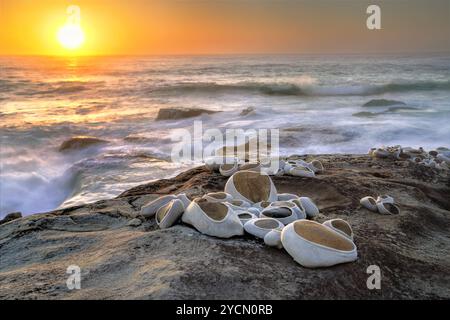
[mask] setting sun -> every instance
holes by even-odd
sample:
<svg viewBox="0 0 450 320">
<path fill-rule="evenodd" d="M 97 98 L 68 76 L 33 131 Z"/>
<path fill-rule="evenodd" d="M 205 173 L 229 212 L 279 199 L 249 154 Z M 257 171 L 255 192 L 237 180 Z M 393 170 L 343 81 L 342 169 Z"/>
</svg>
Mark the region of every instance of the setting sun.
<svg viewBox="0 0 450 320">
<path fill-rule="evenodd" d="M 81 20 L 81 11 L 79 6 L 72 5 L 67 8 L 67 15 L 68 15 L 66 24 L 60 28 L 57 34 L 58 39 L 60 44 L 66 49 L 73 50 L 80 48 L 84 42 L 85 36 L 82 28 L 80 24 Z"/>
<path fill-rule="evenodd" d="M 66 26 L 61 27 L 58 32 L 58 39 L 60 43 L 64 48 L 72 50 L 79 48 L 83 44 L 84 40 L 84 33 L 81 27 L 77 25 L 64 25 Z"/>
</svg>

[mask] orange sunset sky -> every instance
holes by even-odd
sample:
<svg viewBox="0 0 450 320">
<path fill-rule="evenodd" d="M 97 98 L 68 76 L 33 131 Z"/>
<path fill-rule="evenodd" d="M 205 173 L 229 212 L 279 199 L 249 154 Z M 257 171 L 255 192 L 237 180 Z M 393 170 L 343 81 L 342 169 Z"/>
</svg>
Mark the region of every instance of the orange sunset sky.
<svg viewBox="0 0 450 320">
<path fill-rule="evenodd" d="M 352 0 L 307 0 L 301 1 L 273 0 L 99 0 L 0 0 L 0 55 L 25 55 L 29 54 L 58 55 L 63 54 L 96 55 L 190 54 L 248 53 L 339 53 L 414 52 L 450 52 L 450 0 L 400 0 L 378 1 Z M 57 38 L 57 32 L 67 19 L 66 8 L 73 3 L 81 8 L 81 26 L 86 37 L 83 45 L 72 51 L 62 47 Z M 379 4 L 382 11 L 382 30 L 370 31 L 366 28 L 366 9 L 369 4 Z"/>
</svg>

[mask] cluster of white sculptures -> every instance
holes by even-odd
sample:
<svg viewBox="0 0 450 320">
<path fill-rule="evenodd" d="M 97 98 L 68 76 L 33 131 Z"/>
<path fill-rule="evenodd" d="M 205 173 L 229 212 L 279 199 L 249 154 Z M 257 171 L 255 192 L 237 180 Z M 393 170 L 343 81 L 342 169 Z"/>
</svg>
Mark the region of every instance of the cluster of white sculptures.
<svg viewBox="0 0 450 320">
<path fill-rule="evenodd" d="M 206 235 L 223 238 L 242 236 L 245 232 L 263 240 L 266 245 L 284 249 L 297 262 L 306 267 L 324 267 L 357 260 L 357 249 L 353 239 L 353 232 L 350 224 L 341 219 L 330 219 L 321 224 L 312 220 L 320 211 L 310 198 L 288 193 L 278 193 L 276 188 L 269 174 L 278 176 L 286 174 L 303 177 L 312 177 L 324 171 L 324 167 L 318 159 L 308 162 L 299 159 L 284 161 L 280 160 L 276 170 L 268 170 L 258 162 L 241 161 L 236 156 L 229 159 L 227 155 L 209 159 L 205 164 L 207 168 L 229 178 L 223 192 L 213 192 L 191 200 L 184 194 L 163 196 L 143 206 L 140 213 L 146 217 L 154 216 L 159 228 L 168 228 L 180 220 Z M 442 147 L 426 153 L 423 149 L 404 148 L 400 146 L 373 148 L 368 153 L 375 158 L 389 158 L 397 160 L 406 160 L 446 171 L 450 162 L 450 150 Z M 383 214 L 400 214 L 400 209 L 391 196 L 384 195 L 375 198 L 368 196 L 360 200 L 361 205 L 371 211 Z"/>
<path fill-rule="evenodd" d="M 413 163 L 423 165 L 425 166 L 448 171 L 450 163 L 450 149 L 444 147 L 440 147 L 434 150 L 427 152 L 421 147 L 417 149 L 409 147 L 403 147 L 399 145 L 394 146 L 374 148 L 369 149 L 369 155 L 376 158 L 392 158 L 390 159 L 409 161 Z"/>
<path fill-rule="evenodd" d="M 240 167 L 228 179 L 223 192 L 208 193 L 191 201 L 185 194 L 171 195 L 165 195 L 143 206 L 140 213 L 146 217 L 155 216 L 156 222 L 160 228 L 168 228 L 180 220 L 192 226 L 200 232 L 210 236 L 225 238 L 244 235 L 245 232 L 263 240 L 266 245 L 285 249 L 296 262 L 306 267 L 324 267 L 357 260 L 357 248 L 353 241 L 353 234 L 351 226 L 345 221 L 341 219 L 334 219 L 326 221 L 322 224 L 309 220 L 318 214 L 319 210 L 310 198 L 287 193 L 278 193 L 269 175 L 256 170 L 259 165 L 248 165 L 244 168 Z M 296 169 L 297 163 L 288 163 L 284 163 L 293 167 L 288 170 Z M 220 167 L 211 168 L 220 171 Z M 228 169 L 222 167 L 222 171 Z"/>
<path fill-rule="evenodd" d="M 370 196 L 363 197 L 360 201 L 360 204 L 367 209 L 371 211 L 380 213 L 385 215 L 400 214 L 400 208 L 395 202 L 394 198 L 388 195 L 377 196 L 377 199 Z"/>
<path fill-rule="evenodd" d="M 264 166 L 259 162 L 256 161 L 252 163 L 243 160 L 237 157 L 228 157 L 222 158 L 222 156 L 208 158 L 205 165 L 211 170 L 220 172 L 221 175 L 228 177 L 239 171 L 261 171 L 275 176 L 289 175 L 303 177 L 315 177 L 315 175 L 324 171 L 323 164 L 318 160 L 313 160 L 309 162 L 299 159 L 283 161 L 285 160 L 279 160 L 276 170 L 268 166 Z M 272 164 L 268 162 L 268 165 Z"/>
</svg>

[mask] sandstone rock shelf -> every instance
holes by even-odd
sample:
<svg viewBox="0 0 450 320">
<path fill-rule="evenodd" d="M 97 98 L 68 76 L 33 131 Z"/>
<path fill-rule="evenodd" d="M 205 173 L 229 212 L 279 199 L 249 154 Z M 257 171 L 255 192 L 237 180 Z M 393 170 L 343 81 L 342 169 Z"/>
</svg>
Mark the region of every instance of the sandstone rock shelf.
<svg viewBox="0 0 450 320">
<path fill-rule="evenodd" d="M 183 224 L 159 231 L 154 220 L 146 220 L 139 216 L 140 206 L 162 194 L 185 192 L 192 197 L 208 192 L 222 190 L 227 179 L 200 167 L 185 172 L 172 179 L 165 179 L 133 188 L 113 199 L 20 218 L 0 225 L 0 299 L 261 299 L 377 299 L 382 298 L 415 299 L 424 298 L 450 299 L 450 181 L 447 173 L 430 168 L 398 161 L 372 159 L 364 155 L 320 155 L 327 172 L 314 178 L 305 178 L 286 176 L 272 178 L 279 192 L 289 192 L 312 197 L 322 212 L 315 218 L 318 222 L 337 217 L 347 220 L 353 227 L 359 257 L 356 262 L 322 269 L 306 269 L 295 263 L 285 251 L 269 247 L 248 235 L 226 240 L 206 236 Z M 359 199 L 367 195 L 376 196 L 380 194 L 393 195 L 402 208 L 401 215 L 385 216 L 370 212 L 359 205 Z M 66 270 L 69 265 L 79 265 L 82 271 L 81 290 L 68 290 L 66 286 Z M 366 285 L 367 275 L 366 270 L 369 265 L 378 265 L 382 271 L 381 290 L 369 290 Z M 137 218 L 143 220 L 142 224 L 129 222 Z"/>
</svg>

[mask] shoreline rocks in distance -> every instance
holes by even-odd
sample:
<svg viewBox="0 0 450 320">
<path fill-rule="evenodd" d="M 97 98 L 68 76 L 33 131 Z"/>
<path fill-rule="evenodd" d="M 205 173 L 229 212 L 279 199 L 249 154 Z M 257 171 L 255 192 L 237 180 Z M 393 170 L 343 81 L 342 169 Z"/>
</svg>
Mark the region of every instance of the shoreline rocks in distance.
<svg viewBox="0 0 450 320">
<path fill-rule="evenodd" d="M 158 112 L 157 116 L 155 120 L 157 121 L 164 120 L 175 120 L 187 118 L 195 117 L 199 116 L 203 114 L 212 114 L 220 112 L 221 111 L 216 111 L 199 108 L 160 108 Z"/>
<path fill-rule="evenodd" d="M 63 142 L 60 146 L 58 150 L 60 152 L 66 152 L 74 150 L 82 149 L 97 145 L 110 143 L 108 141 L 101 139 L 89 136 L 77 136 L 69 139 Z"/>
<path fill-rule="evenodd" d="M 380 113 L 369 112 L 367 111 L 363 111 L 361 112 L 353 113 L 352 116 L 361 117 L 373 117 L 379 115 Z"/>
<path fill-rule="evenodd" d="M 372 117 L 384 114 L 388 114 L 400 112 L 405 111 L 414 111 L 421 110 L 418 108 L 412 107 L 404 105 L 400 105 L 398 106 L 393 106 L 383 111 L 378 112 L 360 111 L 362 112 L 353 113 L 352 116 L 363 117 Z"/>
<path fill-rule="evenodd" d="M 248 107 L 244 109 L 240 112 L 240 116 L 246 116 L 252 114 L 256 113 L 255 112 L 255 109 L 252 107 Z"/>
<path fill-rule="evenodd" d="M 388 106 L 401 105 L 405 105 L 407 104 L 401 101 L 384 99 L 373 99 L 369 101 L 362 105 L 364 107 L 373 107 Z"/>
</svg>

